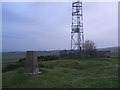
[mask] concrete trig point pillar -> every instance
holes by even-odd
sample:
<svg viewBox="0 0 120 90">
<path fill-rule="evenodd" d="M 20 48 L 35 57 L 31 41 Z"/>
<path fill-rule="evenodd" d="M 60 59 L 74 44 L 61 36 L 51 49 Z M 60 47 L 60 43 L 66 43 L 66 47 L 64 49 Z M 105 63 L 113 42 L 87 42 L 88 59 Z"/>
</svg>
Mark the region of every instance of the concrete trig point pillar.
<svg viewBox="0 0 120 90">
<path fill-rule="evenodd" d="M 37 61 L 37 52 L 35 51 L 27 51 L 26 56 L 24 67 L 25 68 L 25 72 L 29 74 L 37 74 L 42 72 L 39 72 L 39 69 Z"/>
</svg>

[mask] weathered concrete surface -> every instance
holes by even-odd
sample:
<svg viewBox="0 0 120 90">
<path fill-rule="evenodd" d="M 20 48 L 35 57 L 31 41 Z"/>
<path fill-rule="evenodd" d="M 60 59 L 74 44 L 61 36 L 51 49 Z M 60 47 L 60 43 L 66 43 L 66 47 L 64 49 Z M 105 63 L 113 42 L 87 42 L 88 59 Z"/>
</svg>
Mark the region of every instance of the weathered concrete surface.
<svg viewBox="0 0 120 90">
<path fill-rule="evenodd" d="M 24 67 L 26 73 L 35 74 L 37 74 L 39 70 L 38 64 L 37 61 L 37 52 L 35 51 L 27 51 L 26 56 Z"/>
</svg>

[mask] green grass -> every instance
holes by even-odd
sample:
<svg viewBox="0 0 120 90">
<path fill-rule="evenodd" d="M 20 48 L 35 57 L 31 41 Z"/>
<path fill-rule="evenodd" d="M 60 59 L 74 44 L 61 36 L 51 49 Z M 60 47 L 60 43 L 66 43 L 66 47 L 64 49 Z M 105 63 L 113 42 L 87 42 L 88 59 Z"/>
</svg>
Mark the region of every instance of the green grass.
<svg viewBox="0 0 120 90">
<path fill-rule="evenodd" d="M 2 78 L 3 79 L 2 82 L 3 88 L 117 88 L 118 86 L 118 60 L 114 59 L 96 58 L 92 59 L 88 59 L 74 60 L 76 59 L 70 60 L 63 60 L 49 61 L 45 61 L 39 62 L 39 65 L 43 65 L 44 67 L 45 68 L 40 68 L 40 70 L 42 73 L 43 74 L 33 75 L 32 75 L 24 73 L 24 68 L 19 68 L 15 70 L 10 71 L 3 73 Z"/>
<path fill-rule="evenodd" d="M 120 56 L 120 53 L 114 52 L 112 52 L 112 57 L 116 57 Z"/>
</svg>

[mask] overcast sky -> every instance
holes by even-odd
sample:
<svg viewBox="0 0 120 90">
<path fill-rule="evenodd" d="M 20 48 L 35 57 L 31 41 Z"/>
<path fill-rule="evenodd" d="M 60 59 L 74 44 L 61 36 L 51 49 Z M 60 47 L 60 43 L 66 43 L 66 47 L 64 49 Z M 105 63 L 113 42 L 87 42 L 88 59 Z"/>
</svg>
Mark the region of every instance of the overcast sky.
<svg viewBox="0 0 120 90">
<path fill-rule="evenodd" d="M 66 49 L 70 49 L 71 38 L 71 18 L 72 18 L 71 14 L 71 10 L 72 6 L 71 7 L 71 2 L 3 2 L 2 5 L 2 37 L 3 51 L 16 51 L 37 50 L 51 50 Z M 97 47 L 97 48 L 106 47 L 117 46 L 118 44 L 118 3 L 116 2 L 83 2 L 83 6 L 84 26 L 84 34 L 85 40 L 91 40 L 95 42 Z"/>
</svg>

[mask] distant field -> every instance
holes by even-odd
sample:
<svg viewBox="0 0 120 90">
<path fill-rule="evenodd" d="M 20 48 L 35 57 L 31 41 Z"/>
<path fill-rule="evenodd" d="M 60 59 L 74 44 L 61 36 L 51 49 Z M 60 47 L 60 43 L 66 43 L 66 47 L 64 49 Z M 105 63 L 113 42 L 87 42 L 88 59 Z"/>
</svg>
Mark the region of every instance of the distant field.
<svg viewBox="0 0 120 90">
<path fill-rule="evenodd" d="M 26 54 L 25 52 L 18 52 L 16 53 L 3 53 L 2 56 L 2 62 L 5 63 L 9 63 L 17 61 L 21 58 L 24 58 Z M 38 52 L 37 54 L 38 56 L 43 55 L 41 56 L 50 55 L 58 55 L 59 57 L 59 52 L 44 52 L 42 53 Z M 114 52 L 114 54 L 113 52 L 111 56 L 114 57 L 118 57 L 118 53 Z M 120 57 L 120 52 L 119 55 Z"/>
<path fill-rule="evenodd" d="M 61 60 L 49 61 L 45 61 L 39 62 L 39 64 L 44 66 L 44 68 L 40 68 L 40 71 L 42 71 L 42 74 L 37 75 L 33 75 L 25 74 L 23 68 L 19 68 L 15 70 L 10 71 L 3 73 L 3 78 L 2 76 L 3 82 L 3 88 L 117 88 L 118 86 L 118 60 L 101 58 L 96 58 L 92 59 L 87 59 L 75 60 L 77 59 L 69 60 Z"/>
<path fill-rule="evenodd" d="M 2 56 L 2 62 L 4 63 L 8 63 L 17 61 L 21 58 L 25 57 L 25 53 L 24 52 L 22 53 L 3 53 Z"/>
<path fill-rule="evenodd" d="M 120 53 L 114 52 L 112 53 L 112 57 L 120 57 Z"/>
<path fill-rule="evenodd" d="M 7 63 L 11 63 L 17 61 L 22 58 L 25 58 L 26 52 L 17 52 L 15 53 L 3 53 L 2 56 L 2 60 L 3 64 Z M 57 52 L 41 52 L 43 53 L 37 52 L 38 57 L 39 56 L 52 55 L 59 55 L 59 53 Z"/>
</svg>

